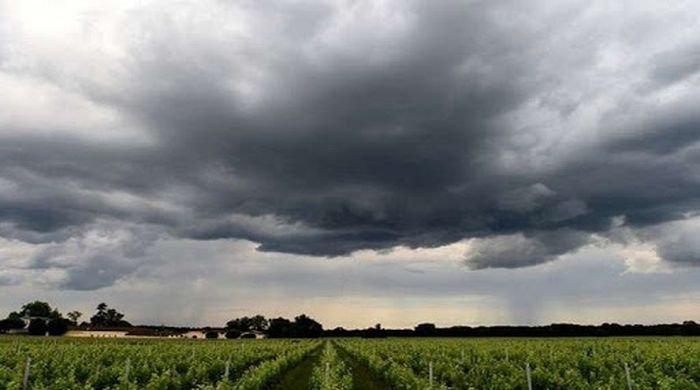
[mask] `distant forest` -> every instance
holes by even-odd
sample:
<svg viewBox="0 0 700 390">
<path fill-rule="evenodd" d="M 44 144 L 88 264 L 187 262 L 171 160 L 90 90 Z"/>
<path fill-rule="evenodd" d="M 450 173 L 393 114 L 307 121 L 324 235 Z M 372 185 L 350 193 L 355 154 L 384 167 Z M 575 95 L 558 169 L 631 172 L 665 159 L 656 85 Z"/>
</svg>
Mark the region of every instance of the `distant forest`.
<svg viewBox="0 0 700 390">
<path fill-rule="evenodd" d="M 622 325 L 614 323 L 606 323 L 599 325 L 555 324 L 540 326 L 480 326 L 476 327 L 464 326 L 456 326 L 444 328 L 439 328 L 431 323 L 418 324 L 414 329 L 382 329 L 379 325 L 373 328 L 357 330 L 346 330 L 342 328 L 323 331 L 323 337 L 363 337 L 367 338 L 388 337 L 596 337 L 619 336 L 700 336 L 700 325 L 693 321 L 686 321 L 680 324 L 636 325 Z"/>
<path fill-rule="evenodd" d="M 227 322 L 224 327 L 216 328 L 205 327 L 201 329 L 220 330 L 225 332 L 227 338 L 236 338 L 246 332 L 254 331 L 263 333 L 270 338 L 362 337 L 367 338 L 400 337 L 595 337 L 618 336 L 700 336 L 700 325 L 694 321 L 686 321 L 682 323 L 651 325 L 624 325 L 613 323 L 604 323 L 600 325 L 582 325 L 561 323 L 541 326 L 456 326 L 440 328 L 432 323 L 421 323 L 411 329 L 384 329 L 380 324 L 364 329 L 346 329 L 339 327 L 329 330 L 324 328 L 322 324 L 307 315 L 302 314 L 290 320 L 281 317 L 268 319 L 261 315 L 233 319 Z M 18 329 L 26 329 L 28 334 L 41 335 L 47 334 L 58 336 L 73 328 L 89 328 L 93 329 L 118 327 L 125 328 L 133 327 L 130 323 L 124 320 L 125 315 L 103 303 L 99 304 L 89 322 L 78 323 L 82 313 L 73 310 L 65 316 L 45 302 L 36 301 L 25 304 L 19 311 L 12 312 L 4 319 L 0 321 L 0 334 Z M 162 326 L 141 325 L 137 328 L 156 330 L 155 334 L 166 334 L 170 331 L 188 329 L 192 328 Z"/>
<path fill-rule="evenodd" d="M 431 323 L 422 323 L 413 328 L 393 329 L 382 328 L 380 324 L 364 329 L 346 329 L 342 327 L 326 329 L 319 323 L 307 316 L 301 315 L 293 321 L 282 318 L 270 319 L 270 327 L 258 328 L 232 327 L 230 321 L 226 328 L 229 332 L 235 334 L 249 330 L 259 330 L 265 333 L 270 338 L 306 338 L 329 337 L 340 338 L 347 337 L 370 338 L 399 337 L 598 337 L 621 336 L 700 336 L 700 324 L 690 320 L 679 324 L 637 325 L 624 325 L 613 323 L 605 323 L 601 325 L 555 324 L 539 326 L 456 326 L 440 328 Z M 168 329 L 161 326 L 140 326 L 162 331 Z M 304 322 L 298 322 L 298 318 L 303 318 Z"/>
</svg>

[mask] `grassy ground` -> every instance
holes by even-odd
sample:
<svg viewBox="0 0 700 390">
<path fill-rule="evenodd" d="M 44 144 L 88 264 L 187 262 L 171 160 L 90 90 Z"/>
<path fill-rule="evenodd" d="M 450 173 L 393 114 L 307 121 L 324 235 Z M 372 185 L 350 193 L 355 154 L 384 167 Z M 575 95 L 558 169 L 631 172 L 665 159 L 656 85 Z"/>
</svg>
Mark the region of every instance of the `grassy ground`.
<svg viewBox="0 0 700 390">
<path fill-rule="evenodd" d="M 367 367 L 366 367 L 342 349 L 335 347 L 339 355 L 350 369 L 353 377 L 353 390 L 391 390 L 390 386 L 374 377 Z"/>
<path fill-rule="evenodd" d="M 272 390 L 305 390 L 310 388 L 309 384 L 313 368 L 318 363 L 322 349 L 317 347 L 314 351 L 297 365 L 285 373 L 276 384 L 271 387 Z"/>
<path fill-rule="evenodd" d="M 284 374 L 277 383 L 272 386 L 270 390 L 306 390 L 310 388 L 310 380 L 312 371 L 314 367 L 319 361 L 321 352 L 323 347 L 317 349 L 304 360 Z M 375 378 L 368 368 L 363 365 L 349 354 L 341 349 L 336 347 L 339 355 L 350 369 L 353 379 L 353 390 L 391 390 L 390 386 Z"/>
</svg>

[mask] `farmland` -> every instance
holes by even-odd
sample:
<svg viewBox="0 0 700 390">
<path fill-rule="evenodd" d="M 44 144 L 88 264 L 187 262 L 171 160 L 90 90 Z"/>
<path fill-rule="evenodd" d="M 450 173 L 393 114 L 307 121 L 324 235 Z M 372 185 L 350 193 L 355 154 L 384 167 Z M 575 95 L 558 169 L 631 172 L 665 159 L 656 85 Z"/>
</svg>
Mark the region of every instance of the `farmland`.
<svg viewBox="0 0 700 390">
<path fill-rule="evenodd" d="M 469 339 L 423 338 L 278 340 L 211 340 L 207 341 L 134 339 L 124 340 L 13 337 L 0 337 L 0 389 L 271 389 L 428 389 L 542 389 L 700 389 L 700 339 L 688 337 L 528 339 Z"/>
</svg>

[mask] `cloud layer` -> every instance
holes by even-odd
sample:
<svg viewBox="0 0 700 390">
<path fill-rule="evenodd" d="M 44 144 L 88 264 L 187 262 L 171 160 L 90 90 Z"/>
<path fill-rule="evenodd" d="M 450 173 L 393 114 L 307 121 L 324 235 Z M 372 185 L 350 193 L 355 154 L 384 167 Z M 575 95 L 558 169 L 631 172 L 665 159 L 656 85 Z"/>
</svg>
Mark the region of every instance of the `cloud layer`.
<svg viewBox="0 0 700 390">
<path fill-rule="evenodd" d="M 698 264 L 700 249 L 691 238 L 700 199 L 700 61 L 696 4 L 683 3 L 578 1 L 556 2 L 401 1 L 203 2 L 148 2 L 47 4 L 0 1 L 0 164 L 0 236 L 37 246 L 26 268 L 50 268 L 64 274 L 57 285 L 72 289 L 99 289 L 138 269 L 151 243 L 167 237 L 198 240 L 243 239 L 258 243 L 258 250 L 318 256 L 340 256 L 367 249 L 435 248 L 472 238 L 474 242 L 463 258 L 469 268 L 516 268 L 550 261 L 594 242 L 629 243 L 629 237 L 652 246 L 660 258 L 682 264 Z M 0 274 L 0 285 L 15 280 Z"/>
</svg>

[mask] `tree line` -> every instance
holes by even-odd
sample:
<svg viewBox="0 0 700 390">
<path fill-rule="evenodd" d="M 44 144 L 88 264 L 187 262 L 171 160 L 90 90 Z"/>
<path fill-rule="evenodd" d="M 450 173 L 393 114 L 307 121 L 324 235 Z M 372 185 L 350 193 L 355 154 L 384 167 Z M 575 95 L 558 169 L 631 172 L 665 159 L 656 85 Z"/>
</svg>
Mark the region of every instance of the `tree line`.
<svg viewBox="0 0 700 390">
<path fill-rule="evenodd" d="M 700 336 L 700 325 L 694 321 L 685 321 L 682 323 L 650 325 L 605 323 L 598 325 L 583 325 L 562 323 L 539 326 L 479 326 L 475 327 L 459 326 L 440 328 L 431 323 L 422 323 L 411 329 L 384 329 L 378 324 L 373 328 L 347 330 L 341 327 L 322 332 L 324 337 L 363 337 L 367 338 L 390 337 L 598 337 L 621 336 Z"/>
<path fill-rule="evenodd" d="M 271 319 L 267 319 L 261 315 L 256 315 L 252 317 L 242 317 L 227 322 L 226 327 L 226 338 L 232 338 L 245 337 L 245 333 L 257 331 L 262 332 L 269 338 L 315 338 L 323 336 L 323 326 L 318 322 L 304 313 L 291 320 L 281 317 Z"/>
<path fill-rule="evenodd" d="M 314 319 L 304 314 L 297 316 L 292 320 L 280 317 L 270 319 L 259 315 L 241 317 L 228 321 L 223 329 L 227 338 L 254 337 L 256 332 L 262 333 L 271 338 L 361 337 L 369 338 L 388 337 L 594 337 L 617 336 L 700 336 L 700 325 L 694 321 L 672 324 L 644 325 L 622 325 L 614 323 L 606 323 L 599 325 L 555 324 L 540 326 L 458 326 L 439 328 L 434 323 L 422 323 L 411 329 L 384 329 L 380 324 L 364 329 L 347 329 L 340 327 L 325 331 L 323 325 Z M 62 335 L 72 326 L 78 326 L 82 313 L 78 311 L 72 311 L 63 316 L 57 309 L 42 301 L 34 301 L 23 305 L 20 310 L 11 312 L 6 318 L 0 321 L 0 333 L 21 329 L 32 335 Z M 104 303 L 100 303 L 88 322 L 82 322 L 79 326 L 98 328 L 131 327 L 124 314 Z M 207 337 L 218 338 L 219 332 L 210 328 Z M 162 327 L 158 329 L 178 330 L 183 328 Z"/>
<path fill-rule="evenodd" d="M 694 321 L 686 321 L 682 323 L 650 325 L 622 325 L 614 323 L 604 323 L 600 325 L 583 325 L 562 323 L 539 326 L 457 326 L 441 328 L 432 323 L 421 323 L 411 329 L 384 329 L 380 324 L 364 329 L 347 329 L 340 327 L 324 330 L 322 325 L 305 315 L 297 316 L 293 322 L 283 318 L 268 320 L 262 315 L 257 315 L 252 317 L 244 317 L 229 321 L 227 325 L 227 337 L 236 338 L 243 332 L 255 330 L 263 331 L 272 338 L 319 337 L 355 337 L 372 338 L 395 337 L 596 337 L 621 336 L 700 336 L 700 325 Z"/>
<path fill-rule="evenodd" d="M 56 308 L 52 308 L 47 302 L 39 301 L 33 301 L 22 306 L 20 310 L 11 312 L 6 318 L 0 321 L 0 332 L 4 333 L 11 330 L 21 330 L 26 329 L 27 333 L 31 335 L 48 335 L 58 336 L 66 333 L 70 326 L 77 326 L 79 320 L 84 314 L 78 311 L 72 311 L 63 316 Z M 86 326 L 105 327 L 127 327 L 132 325 L 123 319 L 125 315 L 110 307 L 105 303 L 100 303 L 96 308 L 95 314 L 90 318 L 90 322 L 84 322 L 80 325 Z"/>
</svg>

